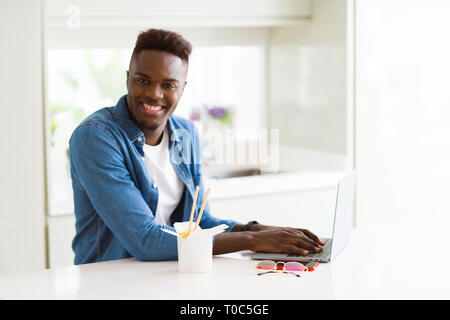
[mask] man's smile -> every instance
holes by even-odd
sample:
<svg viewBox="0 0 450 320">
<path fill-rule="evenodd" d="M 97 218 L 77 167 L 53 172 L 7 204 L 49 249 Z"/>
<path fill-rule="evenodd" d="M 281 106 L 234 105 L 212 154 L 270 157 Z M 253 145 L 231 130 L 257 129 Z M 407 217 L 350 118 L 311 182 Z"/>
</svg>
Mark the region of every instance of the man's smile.
<svg viewBox="0 0 450 320">
<path fill-rule="evenodd" d="M 148 115 L 159 115 L 165 108 L 165 107 L 161 105 L 151 104 L 143 102 L 141 104 L 143 108 L 144 113 Z"/>
</svg>

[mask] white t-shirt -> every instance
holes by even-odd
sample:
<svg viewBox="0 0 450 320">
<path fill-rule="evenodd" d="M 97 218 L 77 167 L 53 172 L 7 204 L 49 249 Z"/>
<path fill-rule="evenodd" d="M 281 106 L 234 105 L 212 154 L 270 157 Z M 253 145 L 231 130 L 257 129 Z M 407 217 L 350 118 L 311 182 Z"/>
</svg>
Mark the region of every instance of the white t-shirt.
<svg viewBox="0 0 450 320">
<path fill-rule="evenodd" d="M 143 148 L 145 155 L 145 161 L 148 174 L 155 181 L 158 188 L 158 203 L 155 218 L 155 223 L 163 225 L 170 225 L 170 217 L 172 213 L 177 206 L 182 196 L 184 188 L 184 184 L 179 178 L 172 165 L 169 158 L 169 133 L 166 126 L 162 139 L 159 145 L 153 146 L 145 144 Z"/>
</svg>

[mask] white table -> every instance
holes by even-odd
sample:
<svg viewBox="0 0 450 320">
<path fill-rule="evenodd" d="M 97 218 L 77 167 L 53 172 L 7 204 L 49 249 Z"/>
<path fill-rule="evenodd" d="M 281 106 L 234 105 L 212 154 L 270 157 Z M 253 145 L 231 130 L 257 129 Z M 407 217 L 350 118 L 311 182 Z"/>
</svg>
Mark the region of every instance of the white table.
<svg viewBox="0 0 450 320">
<path fill-rule="evenodd" d="M 213 272 L 197 274 L 179 273 L 177 267 L 178 261 L 145 262 L 129 259 L 63 267 L 41 271 L 4 275 L 0 276 L 0 299 L 215 299 L 244 299 L 248 300 L 267 299 L 450 299 L 449 250 L 449 240 L 444 232 L 448 224 L 430 221 L 426 226 L 420 220 L 409 224 L 382 226 L 354 230 L 349 245 L 332 263 L 320 264 L 314 272 L 306 273 L 300 278 L 284 274 L 269 274 L 257 277 L 254 267 L 256 262 L 248 258 L 248 251 L 213 257 Z M 428 262 L 429 266 L 424 266 L 422 262 Z"/>
</svg>

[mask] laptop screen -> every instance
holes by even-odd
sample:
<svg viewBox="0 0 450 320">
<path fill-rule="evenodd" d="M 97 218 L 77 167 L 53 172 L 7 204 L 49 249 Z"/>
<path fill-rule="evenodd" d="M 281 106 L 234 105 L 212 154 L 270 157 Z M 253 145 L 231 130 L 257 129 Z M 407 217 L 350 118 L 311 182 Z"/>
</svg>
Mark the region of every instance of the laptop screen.
<svg viewBox="0 0 450 320">
<path fill-rule="evenodd" d="M 353 222 L 354 202 L 354 193 L 356 181 L 356 170 L 353 170 L 339 181 L 336 203 L 334 224 L 333 229 L 333 237 L 332 235 L 333 242 L 331 252 L 331 257 L 332 259 L 339 254 L 348 242 Z"/>
</svg>

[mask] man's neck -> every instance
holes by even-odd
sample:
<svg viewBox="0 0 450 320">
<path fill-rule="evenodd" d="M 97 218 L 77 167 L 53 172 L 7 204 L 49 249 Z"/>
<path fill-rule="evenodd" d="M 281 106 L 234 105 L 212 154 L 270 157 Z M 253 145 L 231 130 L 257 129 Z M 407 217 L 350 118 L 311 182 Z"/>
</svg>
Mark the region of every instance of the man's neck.
<svg viewBox="0 0 450 320">
<path fill-rule="evenodd" d="M 158 145 L 161 141 L 162 139 L 165 126 L 161 126 L 154 130 L 143 130 L 143 131 L 145 138 L 145 143 L 152 146 Z"/>
</svg>

